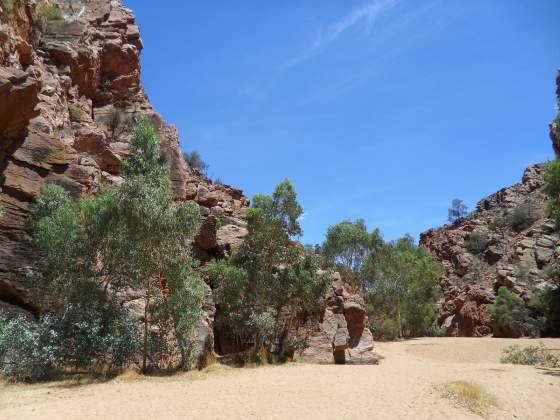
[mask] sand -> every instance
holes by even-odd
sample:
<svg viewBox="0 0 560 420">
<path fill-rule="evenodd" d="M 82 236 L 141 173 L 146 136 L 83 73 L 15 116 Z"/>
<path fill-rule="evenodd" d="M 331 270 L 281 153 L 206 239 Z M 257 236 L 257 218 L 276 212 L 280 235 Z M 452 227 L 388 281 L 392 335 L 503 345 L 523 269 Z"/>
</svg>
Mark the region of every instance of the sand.
<svg viewBox="0 0 560 420">
<path fill-rule="evenodd" d="M 512 340 L 456 338 L 428 338 L 395 343 L 377 343 L 377 350 L 384 358 L 379 366 L 319 366 L 294 363 L 282 366 L 271 366 L 249 369 L 238 369 L 216 366 L 199 373 L 191 373 L 165 378 L 145 378 L 129 374 L 104 383 L 82 385 L 66 382 L 32 385 L 0 385 L 0 419 L 58 419 L 305 419 L 472 419 L 480 417 L 443 397 L 438 387 L 451 381 L 472 381 L 496 397 L 500 407 L 491 409 L 488 419 L 560 419 L 560 373 L 531 367 L 499 364 L 501 349 L 513 343 L 522 345 L 537 344 L 536 340 Z M 548 348 L 560 349 L 560 340 L 542 340 Z"/>
</svg>

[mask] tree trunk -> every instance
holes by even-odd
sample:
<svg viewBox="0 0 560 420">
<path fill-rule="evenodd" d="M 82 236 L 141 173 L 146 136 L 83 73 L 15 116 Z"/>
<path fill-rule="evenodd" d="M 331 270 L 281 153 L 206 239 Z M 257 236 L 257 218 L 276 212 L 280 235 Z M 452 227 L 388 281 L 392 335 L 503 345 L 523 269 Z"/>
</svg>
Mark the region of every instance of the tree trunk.
<svg viewBox="0 0 560 420">
<path fill-rule="evenodd" d="M 146 289 L 146 302 L 144 314 L 144 326 L 143 349 L 143 358 L 142 369 L 145 374 L 147 367 L 148 342 L 148 338 L 149 326 L 148 319 L 150 300 L 150 286 L 148 281 Z"/>
<path fill-rule="evenodd" d="M 400 301 L 400 297 L 397 297 L 397 313 L 398 331 L 398 338 L 401 339 L 402 339 L 402 323 L 401 316 Z"/>
</svg>

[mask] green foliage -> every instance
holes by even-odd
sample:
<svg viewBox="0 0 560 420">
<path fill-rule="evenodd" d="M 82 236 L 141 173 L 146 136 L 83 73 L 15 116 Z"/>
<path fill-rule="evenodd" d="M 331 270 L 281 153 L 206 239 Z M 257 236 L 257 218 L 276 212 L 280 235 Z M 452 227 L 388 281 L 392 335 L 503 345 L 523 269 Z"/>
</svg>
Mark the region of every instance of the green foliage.
<svg viewBox="0 0 560 420">
<path fill-rule="evenodd" d="M 439 295 L 438 282 L 442 273 L 441 266 L 433 260 L 428 251 L 415 245 L 411 237 L 405 237 L 398 240 L 384 244 L 378 252 L 369 256 L 366 262 L 364 273 L 364 289 L 371 325 L 375 335 L 388 338 L 418 336 L 425 334 L 436 319 L 436 301 Z"/>
<path fill-rule="evenodd" d="M 453 199 L 451 207 L 448 211 L 448 221 L 451 223 L 457 223 L 465 219 L 468 213 L 468 209 L 462 200 L 458 199 Z"/>
<path fill-rule="evenodd" d="M 4 14 L 9 20 L 12 16 L 13 12 L 13 0 L 1 0 L 1 6 L 4 12 Z"/>
<path fill-rule="evenodd" d="M 83 116 L 83 111 L 78 105 L 70 103 L 72 104 L 68 104 L 68 107 L 72 120 L 76 121 L 80 121 L 81 120 Z"/>
<path fill-rule="evenodd" d="M 0 311 L 0 375 L 16 381 L 32 381 L 44 378 L 49 374 L 57 358 L 55 348 L 49 344 L 52 340 L 47 331 L 37 324 L 20 315 L 10 319 Z"/>
<path fill-rule="evenodd" d="M 508 212 L 505 219 L 508 226 L 512 229 L 519 231 L 527 228 L 533 224 L 537 219 L 537 215 L 536 210 L 533 204 L 529 202 L 525 202 L 518 205 Z"/>
<path fill-rule="evenodd" d="M 510 346 L 503 350 L 503 353 L 500 362 L 505 363 L 521 365 L 529 365 L 550 368 L 560 368 L 560 359 L 547 350 L 543 343 L 539 343 L 539 346 L 530 346 L 523 348 L 517 345 Z"/>
<path fill-rule="evenodd" d="M 470 234 L 468 238 L 465 242 L 465 247 L 470 253 L 474 255 L 478 255 L 484 252 L 488 246 L 489 240 L 488 236 L 484 233 L 475 231 Z"/>
<path fill-rule="evenodd" d="M 372 233 L 368 232 L 364 219 L 358 219 L 354 222 L 349 220 L 345 220 L 328 228 L 326 239 L 322 247 L 322 253 L 328 266 L 342 266 L 347 270 L 351 270 L 355 273 L 360 273 L 363 269 L 364 264 L 367 257 L 371 252 L 375 252 L 381 248 L 383 244 L 383 239 L 379 229 L 375 229 Z"/>
<path fill-rule="evenodd" d="M 297 195 L 291 182 L 285 178 L 275 189 L 272 196 L 264 194 L 258 194 L 254 196 L 252 209 L 248 214 L 249 223 L 256 227 L 260 224 L 259 220 L 265 223 L 274 224 L 278 224 L 278 228 L 282 229 L 290 237 L 301 236 L 302 232 L 299 220 L 303 213 L 303 209 L 297 201 Z"/>
<path fill-rule="evenodd" d="M 506 226 L 506 223 L 504 219 L 502 218 L 498 218 L 489 224 L 488 229 L 492 232 L 496 233 L 497 232 L 501 229 Z"/>
<path fill-rule="evenodd" d="M 38 251 L 39 279 L 43 281 L 55 299 L 49 303 L 60 323 L 68 327 L 64 337 L 79 337 L 83 345 L 78 353 L 86 353 L 85 349 L 90 347 L 97 360 L 106 343 L 111 343 L 111 352 L 121 359 L 127 359 L 124 345 L 128 342 L 131 346 L 137 341 L 129 330 L 128 315 L 116 316 L 118 307 L 114 296 L 127 289 L 144 290 L 143 368 L 147 369 L 147 359 L 151 361 L 153 368 L 169 367 L 170 361 L 180 358 L 182 367 L 188 368 L 196 355 L 192 332 L 200 317 L 205 293 L 191 251 L 191 242 L 200 225 L 199 207 L 193 202 L 174 203 L 166 168 L 160 162 L 159 141 L 154 127 L 145 119 L 140 119 L 135 127 L 130 156 L 123 164 L 124 183 L 108 189 L 98 196 L 73 201 L 61 187 L 50 185 L 44 188 L 31 212 L 32 240 Z M 83 361 L 65 357 L 65 364 L 87 365 L 94 361 L 87 353 Z M 165 346 L 155 345 L 156 341 L 152 342 L 152 329 L 164 338 Z M 70 307 L 72 316 L 66 319 Z M 174 336 L 175 344 L 169 344 Z M 171 350 L 180 354 L 170 354 Z"/>
<path fill-rule="evenodd" d="M 111 134 L 112 140 L 117 140 L 124 133 L 133 128 L 134 121 L 134 117 L 122 109 L 121 108 L 113 107 L 111 111 L 106 120 L 107 126 Z"/>
<path fill-rule="evenodd" d="M 545 173 L 543 177 L 544 183 L 543 191 L 544 191 L 548 198 L 546 210 L 547 216 L 551 218 L 555 221 L 557 230 L 560 230 L 560 160 L 556 159 L 547 163 Z"/>
<path fill-rule="evenodd" d="M 535 320 L 531 318 L 523 300 L 513 293 L 506 287 L 500 287 L 494 303 L 488 307 L 489 313 L 493 315 L 495 319 L 496 328 L 494 332 L 497 335 L 512 335 L 516 336 L 529 335 L 535 335 L 536 326 Z"/>
<path fill-rule="evenodd" d="M 208 170 L 209 165 L 203 161 L 198 151 L 193 151 L 191 152 L 184 152 L 183 157 L 187 165 L 191 168 L 205 175 Z"/>
<path fill-rule="evenodd" d="M 58 4 L 52 4 L 44 3 L 38 6 L 36 19 L 42 32 L 45 32 L 49 34 L 55 34 L 59 32 L 65 20 L 61 10 Z"/>
<path fill-rule="evenodd" d="M 322 303 L 330 280 L 329 273 L 319 274 L 319 262 L 313 248 L 308 247 L 303 249 L 290 241 L 290 235 L 301 231 L 297 219 L 303 211 L 296 200 L 295 192 L 289 181 L 284 181 L 275 191 L 273 197 L 262 195 L 254 198 L 255 207 L 248 210 L 248 226 L 249 234 L 244 243 L 236 250 L 228 261 L 215 261 L 210 265 L 209 278 L 214 287 L 214 297 L 223 315 L 216 320 L 217 324 L 230 330 L 239 343 L 240 351 L 250 345 L 253 349 L 253 357 L 257 357 L 261 349 L 281 355 L 291 351 L 294 344 L 291 334 L 306 317 L 315 315 Z"/>
<path fill-rule="evenodd" d="M 531 311 L 532 316 L 537 319 L 537 324 L 541 331 L 541 335 L 550 336 L 560 336 L 560 286 L 554 287 L 547 287 L 543 290 L 539 290 L 534 293 L 528 304 Z"/>
</svg>

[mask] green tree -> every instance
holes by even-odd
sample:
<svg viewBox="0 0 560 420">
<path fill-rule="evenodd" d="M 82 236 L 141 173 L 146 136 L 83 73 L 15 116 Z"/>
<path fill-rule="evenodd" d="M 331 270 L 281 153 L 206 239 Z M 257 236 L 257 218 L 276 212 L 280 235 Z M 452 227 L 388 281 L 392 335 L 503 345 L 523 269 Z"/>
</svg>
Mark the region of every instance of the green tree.
<svg viewBox="0 0 560 420">
<path fill-rule="evenodd" d="M 529 312 L 523 300 L 507 288 L 502 286 L 499 289 L 494 303 L 488 307 L 489 313 L 493 315 L 495 319 L 495 324 L 494 335 L 500 337 L 518 337 L 524 335 L 535 335 L 538 330 L 535 320 L 530 317 Z"/>
<path fill-rule="evenodd" d="M 322 247 L 322 253 L 327 264 L 331 266 L 341 266 L 347 270 L 358 274 L 362 271 L 365 260 L 370 252 L 374 252 L 380 249 L 384 243 L 379 229 L 375 229 L 372 233 L 368 232 L 364 219 L 357 219 L 354 223 L 350 220 L 345 220 L 328 228 L 326 239 Z"/>
<path fill-rule="evenodd" d="M 451 223 L 456 223 L 461 221 L 465 219 L 468 213 L 468 209 L 462 200 L 456 198 L 452 200 L 452 204 L 450 209 L 448 209 L 448 221 Z"/>
<path fill-rule="evenodd" d="M 434 261 L 426 249 L 416 246 L 410 235 L 392 242 L 385 243 L 379 252 L 370 255 L 366 262 L 364 277 L 364 291 L 371 323 L 375 334 L 391 337 L 419 336 L 425 334 L 433 323 L 436 316 L 436 302 L 439 295 L 439 287 L 438 282 L 442 273 L 441 265 Z"/>
<path fill-rule="evenodd" d="M 545 173 L 543 177 L 544 183 L 543 191 L 544 191 L 548 198 L 546 210 L 547 210 L 547 215 L 555 221 L 557 230 L 560 229 L 560 160 L 557 159 L 549 162 L 546 166 Z"/>
<path fill-rule="evenodd" d="M 191 168 L 205 175 L 208 170 L 209 165 L 203 161 L 201 155 L 196 150 L 191 152 L 184 152 L 183 157 L 187 165 Z"/>
<path fill-rule="evenodd" d="M 112 318 L 104 309 L 118 307 L 114 297 L 126 289 L 144 290 L 142 366 L 146 371 L 149 359 L 154 367 L 169 366 L 175 347 L 180 353 L 182 367 L 188 367 L 195 355 L 192 330 L 200 318 L 204 297 L 203 284 L 196 270 L 196 265 L 191 252 L 191 242 L 200 225 L 199 207 L 193 202 L 174 203 L 166 166 L 161 164 L 159 142 L 155 128 L 147 119 L 141 117 L 135 126 L 130 156 L 123 164 L 124 183 L 110 188 L 96 197 L 87 197 L 75 202 L 61 187 L 49 185 L 43 191 L 32 211 L 33 240 L 39 251 L 41 274 L 55 298 L 54 306 L 59 314 L 63 314 L 69 301 L 76 308 L 87 308 L 83 303 L 91 302 L 90 308 L 99 306 L 98 315 L 87 318 L 94 324 L 97 318 Z M 82 309 L 79 316 L 85 316 Z"/>
<path fill-rule="evenodd" d="M 303 248 L 290 240 L 290 236 L 302 234 L 298 219 L 303 211 L 297 200 L 295 190 L 289 181 L 285 180 L 277 186 L 272 196 L 262 194 L 255 197 L 251 208 L 247 212 L 249 234 L 243 244 L 235 251 L 227 262 L 216 261 L 210 266 L 209 277 L 214 287 L 215 300 L 222 308 L 223 317 L 216 322 L 229 329 L 238 341 L 240 349 L 244 347 L 243 343 L 250 343 L 255 356 L 263 347 L 282 356 L 290 345 L 292 331 L 306 315 L 311 316 L 317 312 L 323 301 L 330 278 L 328 274 L 320 274 L 318 259 L 312 247 Z"/>
</svg>

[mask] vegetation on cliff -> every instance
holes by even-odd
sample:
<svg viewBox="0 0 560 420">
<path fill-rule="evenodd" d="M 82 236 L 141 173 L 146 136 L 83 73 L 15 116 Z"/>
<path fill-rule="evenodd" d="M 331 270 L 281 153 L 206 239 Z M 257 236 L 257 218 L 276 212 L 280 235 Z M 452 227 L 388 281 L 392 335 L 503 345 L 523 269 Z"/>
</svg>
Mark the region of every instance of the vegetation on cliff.
<svg viewBox="0 0 560 420">
<path fill-rule="evenodd" d="M 69 366 L 96 370 L 123 366 L 141 356 L 143 370 L 152 369 L 188 368 L 196 356 L 193 329 L 200 319 L 204 297 L 203 285 L 191 252 L 193 238 L 200 226 L 198 206 L 192 202 L 174 202 L 166 166 L 161 161 L 159 142 L 155 129 L 147 119 L 141 117 L 135 125 L 130 157 L 123 164 L 124 182 L 119 185 L 110 187 L 97 196 L 73 200 L 62 187 L 51 184 L 43 189 L 31 213 L 31 240 L 37 251 L 39 271 L 33 274 L 33 280 L 44 285 L 47 297 L 43 302 L 50 312 L 37 323 L 31 323 L 20 317 L 13 320 L 1 318 L 0 363 L 4 373 L 17 379 L 33 379 L 43 376 L 54 366 Z M 143 299 L 141 318 L 143 322 L 142 344 L 139 337 L 138 324 L 131 311 L 121 306 L 119 295 L 130 290 L 138 290 Z M 19 347 L 23 348 L 29 363 L 20 365 L 14 370 L 14 359 Z"/>
</svg>

